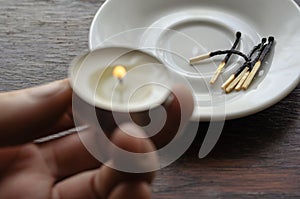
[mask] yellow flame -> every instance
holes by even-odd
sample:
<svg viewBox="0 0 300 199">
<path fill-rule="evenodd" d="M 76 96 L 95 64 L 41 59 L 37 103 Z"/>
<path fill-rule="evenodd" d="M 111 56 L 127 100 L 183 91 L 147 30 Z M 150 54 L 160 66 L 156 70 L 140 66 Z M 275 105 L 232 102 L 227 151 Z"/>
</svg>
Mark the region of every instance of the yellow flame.
<svg viewBox="0 0 300 199">
<path fill-rule="evenodd" d="M 119 79 L 121 79 L 125 76 L 127 72 L 125 67 L 120 65 L 116 66 L 115 66 L 113 70 L 113 76 L 114 76 Z"/>
</svg>

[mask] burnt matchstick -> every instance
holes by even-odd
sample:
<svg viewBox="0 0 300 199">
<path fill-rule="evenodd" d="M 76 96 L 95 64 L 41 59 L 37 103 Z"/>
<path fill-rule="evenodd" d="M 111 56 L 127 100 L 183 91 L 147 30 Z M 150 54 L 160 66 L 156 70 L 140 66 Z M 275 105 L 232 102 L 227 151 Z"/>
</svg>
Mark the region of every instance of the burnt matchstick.
<svg viewBox="0 0 300 199">
<path fill-rule="evenodd" d="M 266 44 L 267 40 L 266 38 L 263 38 L 261 43 L 257 48 L 259 51 L 257 56 L 249 65 L 249 67 L 241 78 L 237 85 L 236 85 L 235 89 L 236 91 L 240 91 L 241 90 L 244 83 L 248 77 L 250 73 L 253 68 L 254 65 L 257 61 L 259 57 L 262 53 L 265 47 L 266 47 L 265 42 Z M 252 56 L 254 54 L 253 52 Z"/>
<path fill-rule="evenodd" d="M 265 46 L 264 48 L 258 57 L 258 59 L 256 60 L 254 65 L 249 75 L 242 86 L 243 89 L 246 90 L 248 89 L 254 78 L 262 64 L 262 63 L 266 57 L 270 52 L 274 43 L 275 40 L 274 37 L 270 36 L 268 40 L 268 44 L 264 45 Z"/>
<path fill-rule="evenodd" d="M 237 72 L 233 75 L 229 79 L 230 82 L 226 82 L 225 81 L 226 85 L 224 84 L 223 86 L 226 93 L 230 93 L 235 88 L 237 91 L 242 89 L 239 88 L 241 87 L 240 82 L 244 82 L 245 80 L 248 76 L 250 72 L 248 71 L 251 70 L 253 67 L 253 62 L 250 61 L 252 58 L 253 54 L 257 51 L 258 51 L 258 56 L 253 60 L 255 60 L 254 63 L 256 62 L 258 58 L 261 54 L 265 46 L 265 44 L 267 40 L 266 38 L 263 38 L 260 44 L 259 44 L 253 48 L 249 54 L 249 61 L 244 64 L 243 66 L 239 68 Z"/>
<path fill-rule="evenodd" d="M 243 76 L 247 73 L 250 68 L 251 63 L 250 61 L 253 55 L 256 51 L 260 50 L 267 41 L 266 37 L 265 39 L 264 37 L 261 42 L 257 45 L 253 47 L 248 56 L 248 58 L 249 60 L 244 63 L 235 73 L 233 73 L 221 87 L 224 91 L 229 92 L 231 92 L 237 84 L 238 84 L 242 81 L 244 81 L 243 78 Z M 245 79 L 248 77 L 244 78 Z M 236 89 L 237 91 L 237 88 Z"/>
<path fill-rule="evenodd" d="M 230 53 L 233 54 L 238 55 L 244 58 L 245 61 L 249 61 L 248 56 L 241 52 L 236 50 L 217 50 L 219 51 L 214 51 L 206 54 L 195 57 L 190 59 L 190 64 L 192 64 L 197 63 L 206 59 L 207 59 L 211 58 L 215 56 L 222 55 Z"/>
<path fill-rule="evenodd" d="M 214 56 L 218 55 L 227 54 L 227 55 L 223 61 L 225 61 L 225 59 L 227 59 L 226 63 L 227 62 L 232 54 L 235 54 L 239 51 L 234 52 L 224 51 L 226 52 L 222 51 L 214 51 L 216 52 L 212 52 L 202 55 L 191 58 L 190 61 L 191 64 L 199 62 L 203 60 L 208 59 Z M 236 35 L 236 39 L 231 49 L 231 50 L 235 50 L 240 40 L 242 34 L 240 33 L 242 32 L 237 32 Z"/>
<path fill-rule="evenodd" d="M 236 91 L 240 91 L 241 90 L 244 83 L 247 79 L 253 68 L 255 64 L 258 60 L 259 58 L 262 54 L 264 50 L 267 45 L 268 44 L 264 44 L 268 41 L 267 40 L 266 38 L 263 38 L 261 43 L 258 46 L 254 47 L 253 51 L 251 53 L 250 59 L 252 59 L 252 57 L 255 52 L 254 48 L 255 49 L 259 50 L 258 51 L 257 55 L 255 59 L 249 63 L 249 67 L 244 72 L 244 74 L 239 76 L 239 80 L 234 82 L 235 83 L 234 86 L 236 86 L 235 89 Z M 232 86 L 234 85 L 230 85 L 228 86 Z"/>
<path fill-rule="evenodd" d="M 215 72 L 213 77 L 211 78 L 210 83 L 213 84 L 214 84 L 220 75 L 222 71 L 226 65 L 233 53 L 229 52 L 228 52 L 226 56 L 220 64 Z M 241 32 L 237 32 L 236 35 L 236 39 L 231 49 L 231 50 L 235 50 L 236 49 L 238 44 L 239 44 L 241 37 Z"/>
</svg>

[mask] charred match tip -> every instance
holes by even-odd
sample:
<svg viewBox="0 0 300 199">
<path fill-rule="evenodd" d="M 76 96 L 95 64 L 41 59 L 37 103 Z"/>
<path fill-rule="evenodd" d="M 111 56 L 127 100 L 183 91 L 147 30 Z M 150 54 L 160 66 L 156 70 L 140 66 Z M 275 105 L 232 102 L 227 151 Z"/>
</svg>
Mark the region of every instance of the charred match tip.
<svg viewBox="0 0 300 199">
<path fill-rule="evenodd" d="M 272 36 L 271 35 L 268 39 L 268 42 L 274 42 L 275 38 Z"/>
<path fill-rule="evenodd" d="M 263 44 L 267 42 L 267 38 L 263 38 L 262 41 Z"/>
<path fill-rule="evenodd" d="M 236 37 L 239 38 L 242 36 L 242 33 L 238 31 L 236 34 Z"/>
</svg>

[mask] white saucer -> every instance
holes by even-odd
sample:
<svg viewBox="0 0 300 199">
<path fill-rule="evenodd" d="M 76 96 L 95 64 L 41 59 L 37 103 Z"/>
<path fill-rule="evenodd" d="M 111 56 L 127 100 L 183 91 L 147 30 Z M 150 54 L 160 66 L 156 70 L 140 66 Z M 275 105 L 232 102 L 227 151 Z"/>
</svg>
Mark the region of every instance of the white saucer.
<svg viewBox="0 0 300 199">
<path fill-rule="evenodd" d="M 300 83 L 300 53 L 300 9 L 293 0 L 253 0 L 249 1 L 235 0 L 224 1 L 220 0 L 163 0 L 153 0 L 149 1 L 143 0 L 129 0 L 125 1 L 113 0 L 108 0 L 99 10 L 94 19 L 90 29 L 89 44 L 91 50 L 107 45 L 124 46 L 135 48 L 147 48 L 171 69 L 188 80 L 194 93 L 196 105 L 192 120 L 208 121 L 212 120 L 235 119 L 253 114 L 272 106 L 288 95 Z M 219 80 L 212 86 L 209 81 L 218 64 L 225 57 L 220 57 L 191 67 L 188 62 L 189 58 L 211 51 L 221 49 L 229 49 L 234 41 L 236 31 L 241 31 L 243 35 L 238 49 L 246 53 L 259 42 L 261 37 L 274 36 L 276 40 L 275 48 L 250 88 L 246 91 L 226 95 L 220 88 L 221 85 L 234 70 L 242 63 L 241 59 L 233 57 Z"/>
</svg>

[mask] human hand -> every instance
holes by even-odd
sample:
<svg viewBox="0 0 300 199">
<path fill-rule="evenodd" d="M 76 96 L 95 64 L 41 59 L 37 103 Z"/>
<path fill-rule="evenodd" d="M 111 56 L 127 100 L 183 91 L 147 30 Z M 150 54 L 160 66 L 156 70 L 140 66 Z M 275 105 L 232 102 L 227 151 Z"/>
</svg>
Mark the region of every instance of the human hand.
<svg viewBox="0 0 300 199">
<path fill-rule="evenodd" d="M 150 185 L 154 177 L 154 173 L 134 174 L 117 171 L 97 161 L 87 150 L 82 143 L 77 133 L 39 144 L 32 142 L 36 139 L 63 131 L 74 127 L 71 104 L 72 96 L 72 91 L 67 80 L 62 80 L 40 87 L 0 94 L 0 105 L 1 109 L 0 116 L 0 198 L 11 199 L 19 198 L 44 199 L 64 199 L 109 198 L 113 199 L 118 198 L 150 198 Z M 111 140 L 116 145 L 125 150 L 138 153 L 143 153 L 156 150 L 151 140 L 134 138 L 117 128 L 113 133 Z M 179 87 L 174 89 L 178 96 L 183 98 L 185 108 L 183 112 L 184 118 L 188 119 L 193 110 L 193 101 L 189 92 Z M 181 118 L 175 117 L 179 107 L 176 98 L 169 107 L 168 114 L 172 116 L 166 121 L 170 124 Z M 172 132 L 172 125 L 167 125 L 162 135 L 158 140 L 168 141 L 173 135 L 167 131 Z M 124 128 L 132 131 L 136 134 L 143 134 L 142 130 L 130 124 L 125 124 Z M 90 132 L 86 131 L 81 136 L 88 136 Z M 155 164 L 155 160 L 148 163 Z M 111 159 L 113 161 L 113 152 Z"/>
</svg>

